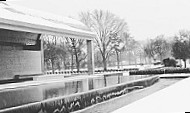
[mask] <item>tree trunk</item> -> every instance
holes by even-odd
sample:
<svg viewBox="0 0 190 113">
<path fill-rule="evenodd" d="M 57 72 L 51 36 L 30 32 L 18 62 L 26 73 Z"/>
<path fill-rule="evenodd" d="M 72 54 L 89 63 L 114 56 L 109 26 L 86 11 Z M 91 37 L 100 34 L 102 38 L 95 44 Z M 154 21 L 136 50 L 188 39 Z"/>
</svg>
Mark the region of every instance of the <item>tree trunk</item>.
<svg viewBox="0 0 190 113">
<path fill-rule="evenodd" d="M 131 57 L 130 59 L 131 56 L 129 52 L 128 55 L 128 64 L 131 65 Z"/>
<path fill-rule="evenodd" d="M 137 68 L 137 58 L 135 56 L 135 65 Z"/>
<path fill-rule="evenodd" d="M 65 56 L 63 60 L 64 67 L 65 71 L 67 68 L 66 60 Z"/>
<path fill-rule="evenodd" d="M 73 54 L 71 54 L 71 71 L 73 71 Z"/>
<path fill-rule="evenodd" d="M 122 56 L 122 52 L 120 52 L 120 60 L 119 58 L 120 62 L 120 67 L 123 68 L 123 65 L 122 60 L 123 62 Z"/>
<path fill-rule="evenodd" d="M 103 49 L 102 53 L 103 65 L 104 71 L 107 71 L 107 64 L 106 53 L 105 44 L 103 42 Z"/>
<path fill-rule="evenodd" d="M 160 62 L 162 62 L 163 58 L 161 54 L 160 55 Z"/>
<path fill-rule="evenodd" d="M 55 60 L 51 59 L 52 71 L 53 75 L 55 71 L 54 68 L 54 61 Z"/>
<path fill-rule="evenodd" d="M 140 58 L 140 65 L 142 63 L 142 59 L 141 52 L 139 56 Z"/>
<path fill-rule="evenodd" d="M 184 63 L 184 67 L 186 68 L 186 59 L 183 59 Z"/>
<path fill-rule="evenodd" d="M 81 71 L 80 70 L 80 62 L 79 61 L 77 52 L 76 47 L 74 47 L 74 51 L 76 64 L 77 72 Z"/>
<path fill-rule="evenodd" d="M 107 69 L 107 62 L 105 56 L 101 56 L 103 57 L 103 66 L 105 72 Z"/>
<path fill-rule="evenodd" d="M 120 67 L 119 62 L 120 64 L 119 58 L 119 54 L 117 50 L 114 52 L 116 52 L 117 62 L 117 66 L 118 70 Z"/>
<path fill-rule="evenodd" d="M 77 52 L 75 55 L 76 59 L 76 62 L 77 72 L 81 71 L 80 70 L 80 61 L 79 63 Z"/>
</svg>

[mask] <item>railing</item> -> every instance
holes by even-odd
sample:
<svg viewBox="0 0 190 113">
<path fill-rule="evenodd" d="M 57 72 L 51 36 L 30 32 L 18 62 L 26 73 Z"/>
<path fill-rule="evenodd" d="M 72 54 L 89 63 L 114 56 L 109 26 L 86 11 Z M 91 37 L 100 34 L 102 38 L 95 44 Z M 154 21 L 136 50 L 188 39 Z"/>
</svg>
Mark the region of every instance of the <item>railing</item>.
<svg viewBox="0 0 190 113">
<path fill-rule="evenodd" d="M 125 69 L 109 69 L 105 71 L 106 70 L 95 70 L 95 74 L 102 73 L 115 72 L 125 72 L 129 71 L 140 70 L 137 68 L 129 68 Z M 50 72 L 46 72 L 46 74 L 86 74 L 89 72 L 86 70 L 83 70 L 79 71 L 60 71 Z"/>
</svg>

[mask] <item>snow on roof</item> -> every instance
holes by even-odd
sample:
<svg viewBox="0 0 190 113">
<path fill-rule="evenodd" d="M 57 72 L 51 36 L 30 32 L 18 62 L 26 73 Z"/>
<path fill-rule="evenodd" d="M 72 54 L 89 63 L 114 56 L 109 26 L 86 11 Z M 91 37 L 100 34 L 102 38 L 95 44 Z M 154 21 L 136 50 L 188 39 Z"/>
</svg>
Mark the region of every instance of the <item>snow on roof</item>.
<svg viewBox="0 0 190 113">
<path fill-rule="evenodd" d="M 19 26 L 23 27 L 23 31 L 26 27 L 29 29 L 35 29 L 35 31 L 40 31 L 37 33 L 54 33 L 54 34 L 70 36 L 79 37 L 89 39 L 93 39 L 95 36 L 95 34 L 88 29 L 84 24 L 79 21 L 72 19 L 73 18 L 64 17 L 56 15 L 38 11 L 18 6 L 11 4 L 6 3 L 4 2 L 0 2 L 0 28 L 2 28 L 1 24 L 9 24 L 9 26 Z M 31 32 L 30 30 L 27 32 Z"/>
</svg>

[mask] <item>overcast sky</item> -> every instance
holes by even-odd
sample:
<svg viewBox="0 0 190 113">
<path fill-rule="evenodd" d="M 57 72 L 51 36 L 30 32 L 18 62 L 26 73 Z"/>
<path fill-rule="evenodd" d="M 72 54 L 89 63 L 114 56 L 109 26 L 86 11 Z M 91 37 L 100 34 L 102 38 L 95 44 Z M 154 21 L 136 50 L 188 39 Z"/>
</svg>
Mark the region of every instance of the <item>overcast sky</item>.
<svg viewBox="0 0 190 113">
<path fill-rule="evenodd" d="M 6 0 L 12 3 L 30 8 L 44 11 L 60 15 L 65 16 L 77 17 L 78 13 L 82 11 L 86 11 L 95 9 L 99 9 L 108 10 L 121 18 L 124 18 L 128 24 L 131 35 L 135 37 L 135 38 L 139 40 L 149 38 L 153 38 L 159 35 L 163 34 L 167 36 L 172 36 L 178 33 L 179 30 L 184 29 L 190 30 L 190 0 Z"/>
</svg>

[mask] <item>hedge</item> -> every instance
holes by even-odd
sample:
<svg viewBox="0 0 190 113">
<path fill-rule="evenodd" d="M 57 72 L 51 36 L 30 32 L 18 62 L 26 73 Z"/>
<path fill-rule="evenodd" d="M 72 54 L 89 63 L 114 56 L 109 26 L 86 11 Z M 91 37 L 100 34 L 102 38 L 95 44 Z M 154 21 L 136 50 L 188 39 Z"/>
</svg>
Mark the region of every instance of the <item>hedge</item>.
<svg viewBox="0 0 190 113">
<path fill-rule="evenodd" d="M 145 70 L 131 71 L 128 73 L 131 75 L 148 75 L 161 74 L 165 74 L 180 73 L 190 73 L 190 69 L 188 68 L 167 68 L 165 69 L 159 69 Z"/>
</svg>

